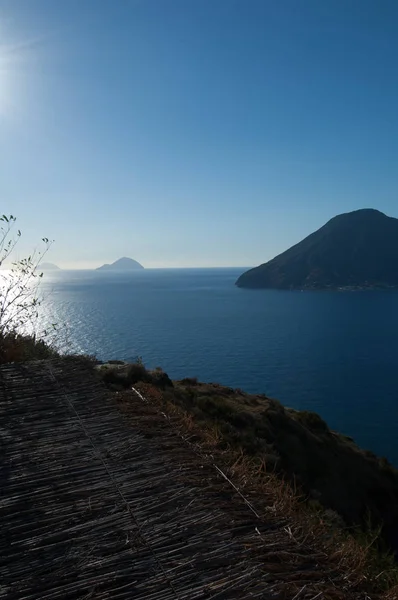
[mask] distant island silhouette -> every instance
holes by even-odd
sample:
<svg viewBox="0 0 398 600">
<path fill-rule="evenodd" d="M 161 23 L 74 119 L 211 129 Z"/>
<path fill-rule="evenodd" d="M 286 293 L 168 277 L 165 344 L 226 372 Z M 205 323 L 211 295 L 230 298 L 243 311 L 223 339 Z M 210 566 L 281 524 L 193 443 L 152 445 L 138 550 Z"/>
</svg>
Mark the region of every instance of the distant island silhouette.
<svg viewBox="0 0 398 600">
<path fill-rule="evenodd" d="M 140 270 L 145 268 L 137 261 L 127 257 L 123 257 L 110 264 L 105 264 L 95 270 L 104 270 L 108 271 L 112 270 L 117 271 L 123 271 Z"/>
<path fill-rule="evenodd" d="M 398 287 L 398 219 L 390 217 L 374 209 L 362 209 L 334 217 L 323 226 L 300 242 L 268 262 L 243 273 L 236 282 L 237 287 L 248 288 L 305 289 L 361 289 L 394 288 Z"/>
<path fill-rule="evenodd" d="M 45 262 L 38 265 L 37 270 L 62 270 L 56 264 L 48 262 Z"/>
</svg>

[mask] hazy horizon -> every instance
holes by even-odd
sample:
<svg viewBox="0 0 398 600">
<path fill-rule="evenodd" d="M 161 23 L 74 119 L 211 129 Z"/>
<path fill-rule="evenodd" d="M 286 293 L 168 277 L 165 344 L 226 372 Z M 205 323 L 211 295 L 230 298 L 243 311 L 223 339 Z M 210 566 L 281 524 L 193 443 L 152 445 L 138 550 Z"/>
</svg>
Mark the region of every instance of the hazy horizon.
<svg viewBox="0 0 398 600">
<path fill-rule="evenodd" d="M 235 265 L 222 265 L 200 266 L 184 265 L 182 266 L 145 266 L 144 269 L 147 270 L 160 270 L 189 269 L 193 270 L 194 269 L 242 269 L 251 268 L 256 265 L 241 265 L 243 266 Z M 60 267 L 60 270 L 77 270 L 81 271 L 86 270 L 96 270 L 98 267 L 92 267 L 88 266 L 84 267 L 78 266 L 68 266 L 64 267 Z M 132 272 L 138 272 L 133 270 Z M 125 272 L 129 272 L 131 271 L 123 271 Z"/>
<path fill-rule="evenodd" d="M 171 265 L 147 264 L 143 264 L 141 263 L 145 270 L 189 269 L 249 269 L 257 265 L 228 265 L 207 264 L 199 265 L 185 264 Z M 60 269 L 50 270 L 45 269 L 45 272 L 52 272 L 56 273 L 59 270 L 96 270 L 104 264 L 109 264 L 116 261 L 109 261 L 102 263 L 95 262 L 89 263 L 82 261 L 75 263 L 67 262 L 57 262 L 53 260 L 43 260 L 43 263 L 51 263 Z M 6 271 L 11 269 L 11 262 L 10 261 L 0 266 L 0 270 Z M 134 271 L 124 270 L 124 272 L 141 272 L 140 270 Z M 105 273 L 109 273 L 111 271 L 104 271 Z"/>
<path fill-rule="evenodd" d="M 187 264 L 183 265 L 168 265 L 160 266 L 156 264 L 143 264 L 145 270 L 157 269 L 207 269 L 205 268 L 223 269 L 227 268 L 234 269 L 242 269 L 254 267 L 256 265 L 215 265 L 217 264 L 209 265 L 191 265 Z M 83 262 L 75 263 L 70 263 L 66 262 L 61 264 L 54 261 L 44 261 L 47 262 L 52 262 L 62 270 L 94 270 L 106 263 L 99 264 L 95 263 L 88 264 Z M 138 272 L 133 270 L 132 272 Z M 109 271 L 105 272 L 109 274 Z M 129 272 L 131 271 L 124 271 Z"/>
<path fill-rule="evenodd" d="M 266 262 L 323 225 L 336 214 L 370 206 L 397 218 L 398 177 L 396 167 L 398 152 L 398 3 L 391 0 L 327 0 L 275 1 L 259 0 L 71 0 L 63 3 L 50 0 L 3 0 L 0 4 L 0 140 L 2 213 L 15 215 L 23 236 L 17 252 L 22 256 L 30 253 L 44 235 L 56 241 L 46 259 L 64 268 L 92 268 L 128 255 L 149 268 L 248 266 Z"/>
<path fill-rule="evenodd" d="M 233 269 L 242 269 L 254 267 L 256 265 L 218 265 L 214 264 L 210 265 L 192 265 L 188 264 L 170 265 L 159 266 L 158 264 L 152 264 L 145 265 L 143 264 L 145 270 L 170 269 L 206 269 L 210 268 L 219 269 L 224 269 L 228 268 Z M 80 266 L 85 263 L 80 262 L 75 264 L 67 263 L 62 263 L 66 266 L 61 266 L 61 264 L 55 263 L 62 270 L 94 270 L 103 265 L 90 265 Z M 129 270 L 124 272 L 130 272 Z M 137 272 L 133 270 L 132 272 Z"/>
</svg>

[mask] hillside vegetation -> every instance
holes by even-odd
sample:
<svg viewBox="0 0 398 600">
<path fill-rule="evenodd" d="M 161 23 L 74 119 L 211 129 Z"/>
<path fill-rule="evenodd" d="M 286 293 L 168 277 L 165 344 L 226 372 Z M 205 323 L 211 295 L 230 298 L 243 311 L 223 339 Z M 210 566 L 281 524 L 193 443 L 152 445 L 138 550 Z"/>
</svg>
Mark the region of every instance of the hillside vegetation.
<svg viewBox="0 0 398 600">
<path fill-rule="evenodd" d="M 161 369 L 150 372 L 141 364 L 129 365 L 118 364 L 99 367 L 103 379 L 113 390 L 120 391 L 140 382 L 145 385 L 146 393 L 154 389 L 161 393 L 162 402 L 176 407 L 193 418 L 198 425 L 211 428 L 221 448 L 239 450 L 263 464 L 266 471 L 277 473 L 299 489 L 313 506 L 320 506 L 335 511 L 344 526 L 382 526 L 381 535 L 388 545 L 398 551 L 398 473 L 385 458 L 381 458 L 369 451 L 360 449 L 352 439 L 329 429 L 326 423 L 315 413 L 287 408 L 277 401 L 262 395 L 247 394 L 242 391 L 212 383 L 201 383 L 191 378 L 172 382 Z"/>
</svg>

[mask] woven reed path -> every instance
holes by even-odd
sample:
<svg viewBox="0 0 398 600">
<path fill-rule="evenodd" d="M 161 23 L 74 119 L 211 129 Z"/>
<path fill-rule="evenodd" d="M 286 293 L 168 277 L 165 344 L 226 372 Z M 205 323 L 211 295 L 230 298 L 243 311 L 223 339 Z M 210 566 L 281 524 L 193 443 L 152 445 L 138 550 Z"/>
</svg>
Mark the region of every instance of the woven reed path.
<svg viewBox="0 0 398 600">
<path fill-rule="evenodd" d="M 155 600 L 181 599 L 314 598 L 314 592 L 306 595 L 306 581 L 324 581 L 325 573 L 316 574 L 317 556 L 298 553 L 283 524 L 267 524 L 258 519 L 242 499 L 214 468 L 200 460 L 171 429 L 164 418 L 150 428 L 151 413 L 149 409 L 133 422 L 118 407 L 116 402 L 89 371 L 76 361 L 56 361 L 4 366 L 0 369 L 0 436 L 1 441 L 0 502 L 0 598 L 32 600 L 85 598 Z M 296 551 L 294 569 L 290 560 L 281 561 L 281 551 L 287 558 Z M 136 397 L 138 408 L 142 401 Z"/>
</svg>

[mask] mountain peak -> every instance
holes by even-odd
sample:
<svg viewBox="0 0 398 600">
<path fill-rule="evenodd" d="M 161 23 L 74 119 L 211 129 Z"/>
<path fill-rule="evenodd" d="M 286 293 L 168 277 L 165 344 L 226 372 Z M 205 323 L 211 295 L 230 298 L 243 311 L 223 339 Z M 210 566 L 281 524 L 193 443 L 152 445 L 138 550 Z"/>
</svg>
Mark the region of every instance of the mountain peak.
<svg viewBox="0 0 398 600">
<path fill-rule="evenodd" d="M 37 270 L 60 270 L 60 266 L 59 268 L 56 264 L 48 262 L 43 262 L 37 266 Z"/>
<path fill-rule="evenodd" d="M 352 219 L 363 218 L 363 217 L 368 218 L 382 218 L 387 219 L 391 218 L 384 213 L 376 209 L 370 208 L 362 208 L 364 209 L 359 209 L 345 213 L 340 214 L 332 218 L 335 219 L 344 219 L 348 218 Z"/>
<path fill-rule="evenodd" d="M 268 262 L 246 272 L 236 282 L 239 287 L 290 289 L 324 289 L 398 287 L 398 219 L 390 217 L 375 209 L 366 208 L 338 215 L 300 242 Z"/>
<path fill-rule="evenodd" d="M 105 264 L 95 270 L 110 270 L 127 271 L 145 269 L 140 263 L 133 259 L 127 257 L 123 257 L 110 264 Z"/>
</svg>

